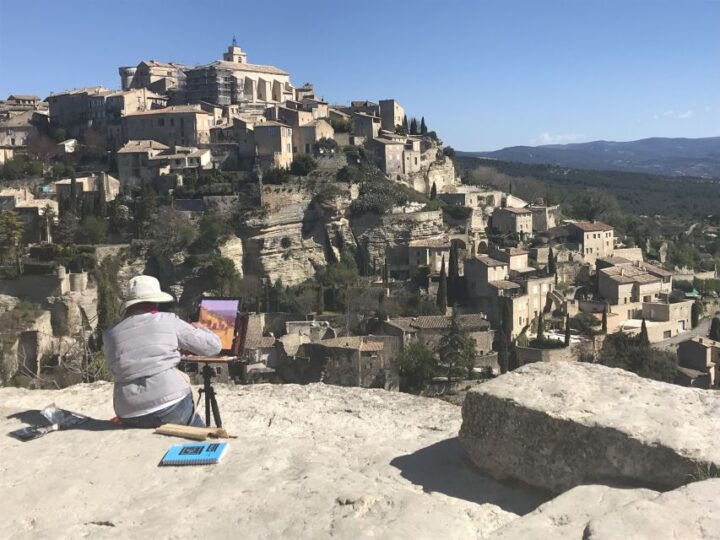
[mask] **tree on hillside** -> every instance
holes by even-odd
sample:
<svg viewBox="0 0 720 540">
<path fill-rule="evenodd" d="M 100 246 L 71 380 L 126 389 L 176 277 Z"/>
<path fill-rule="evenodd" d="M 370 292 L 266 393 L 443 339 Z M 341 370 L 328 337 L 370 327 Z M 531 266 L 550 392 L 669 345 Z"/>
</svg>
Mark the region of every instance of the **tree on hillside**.
<svg viewBox="0 0 720 540">
<path fill-rule="evenodd" d="M 448 271 L 448 303 L 450 306 L 454 306 L 458 304 L 460 300 L 459 281 L 459 268 L 458 261 L 457 244 L 452 243 L 450 249 Z"/>
<path fill-rule="evenodd" d="M 55 222 L 57 215 L 54 209 L 48 204 L 45 207 L 41 216 L 42 229 L 43 241 L 50 243 L 53 241 L 52 236 L 52 232 Z"/>
<path fill-rule="evenodd" d="M 537 341 L 541 342 L 544 341 L 545 337 L 544 332 L 544 313 L 541 311 L 538 316 L 537 329 Z"/>
<path fill-rule="evenodd" d="M 407 131 L 409 128 L 407 114 L 403 116 L 402 127 Z"/>
<path fill-rule="evenodd" d="M 447 371 L 448 383 L 456 375 L 460 376 L 464 374 L 469 377 L 471 374 L 476 354 L 476 349 L 474 340 L 470 338 L 469 333 L 461 328 L 457 316 L 457 311 L 453 309 L 450 321 L 450 325 L 447 331 L 440 340 L 437 351 L 439 355 L 441 364 Z"/>
<path fill-rule="evenodd" d="M 498 362 L 501 374 L 507 373 L 509 367 L 508 348 L 508 341 L 506 333 L 501 323 L 496 335 L 496 346 L 498 354 Z"/>
<path fill-rule="evenodd" d="M 439 282 L 437 294 L 436 298 L 436 302 L 438 306 L 444 314 L 447 309 L 448 302 L 447 291 L 447 278 L 445 268 L 445 260 L 443 255 L 441 264 L 441 268 L 439 278 Z"/>
<path fill-rule="evenodd" d="M 319 284 L 317 288 L 316 307 L 316 312 L 319 316 L 324 312 L 325 308 L 324 307 L 324 288 L 322 284 Z"/>
<path fill-rule="evenodd" d="M 422 135 L 426 135 L 428 132 L 424 117 L 425 116 L 421 117 L 420 128 L 420 132 Z"/>
<path fill-rule="evenodd" d="M 614 332 L 605 338 L 602 349 L 598 355 L 597 362 L 603 365 L 624 369 L 635 373 L 640 376 L 667 382 L 674 382 L 677 374 L 677 358 L 676 354 L 652 348 L 647 344 L 643 343 L 639 336 L 630 336 L 622 332 Z"/>
<path fill-rule="evenodd" d="M 437 360 L 433 352 L 426 347 L 419 341 L 412 341 L 403 347 L 397 358 L 397 362 L 400 379 L 400 387 L 402 391 L 414 393 L 421 392 L 437 373 L 438 367 Z"/>
<path fill-rule="evenodd" d="M 701 314 L 702 309 L 702 304 L 696 300 L 692 305 L 691 312 L 691 325 L 693 329 L 698 325 Z"/>
<path fill-rule="evenodd" d="M 79 228 L 80 220 L 74 211 L 66 211 L 60 218 L 55 237 L 56 242 L 66 245 L 74 244 Z"/>
<path fill-rule="evenodd" d="M 646 322 L 644 316 L 642 319 L 641 330 L 639 336 L 640 343 L 645 346 L 649 346 L 650 343 L 649 338 Z"/>
<path fill-rule="evenodd" d="M 384 287 L 387 288 L 389 285 L 389 273 L 387 257 L 385 257 L 382 272 L 382 278 Z"/>
<path fill-rule="evenodd" d="M 708 337 L 716 341 L 720 341 L 720 317 L 714 317 L 711 322 L 710 330 L 708 336 Z"/>
<path fill-rule="evenodd" d="M 22 273 L 22 262 L 23 249 L 22 245 L 23 231 L 23 226 L 17 213 L 13 211 L 5 211 L 0 214 L 0 258 L 11 261 L 15 265 L 18 275 Z"/>
<path fill-rule="evenodd" d="M 418 128 L 418 124 L 416 118 L 413 117 L 410 122 L 410 134 L 416 135 L 419 134 Z"/>
<path fill-rule="evenodd" d="M 430 196 L 431 200 L 436 200 L 437 196 L 437 189 L 436 182 L 433 182 L 431 189 Z"/>
<path fill-rule="evenodd" d="M 607 334 L 608 330 L 608 322 L 607 318 L 608 314 L 608 304 L 606 303 L 603 308 L 601 326 L 601 330 L 603 334 Z"/>
<path fill-rule="evenodd" d="M 507 342 L 509 343 L 511 338 L 513 325 L 512 312 L 512 300 L 509 298 L 501 297 L 500 301 L 502 302 L 501 323 L 502 329 L 504 330 Z"/>
<path fill-rule="evenodd" d="M 557 272 L 557 265 L 555 255 L 551 246 L 548 253 L 548 260 L 547 271 L 549 276 L 556 276 Z"/>
<path fill-rule="evenodd" d="M 291 164 L 290 171 L 293 175 L 300 176 L 307 176 L 311 172 L 317 168 L 317 162 L 310 155 L 306 154 L 298 154 L 293 160 Z"/>
</svg>

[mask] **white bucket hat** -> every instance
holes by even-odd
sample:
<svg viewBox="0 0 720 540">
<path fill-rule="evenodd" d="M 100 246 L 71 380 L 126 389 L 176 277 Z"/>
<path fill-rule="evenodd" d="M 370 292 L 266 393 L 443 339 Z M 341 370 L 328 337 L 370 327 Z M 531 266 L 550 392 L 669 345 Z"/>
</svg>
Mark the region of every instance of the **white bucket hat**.
<svg viewBox="0 0 720 540">
<path fill-rule="evenodd" d="M 158 280 L 152 276 L 140 275 L 131 279 L 128 284 L 124 302 L 121 307 L 121 312 L 124 313 L 127 309 L 133 305 L 144 302 L 159 303 L 165 303 L 174 302 L 174 297 L 169 294 L 162 291 Z"/>
</svg>

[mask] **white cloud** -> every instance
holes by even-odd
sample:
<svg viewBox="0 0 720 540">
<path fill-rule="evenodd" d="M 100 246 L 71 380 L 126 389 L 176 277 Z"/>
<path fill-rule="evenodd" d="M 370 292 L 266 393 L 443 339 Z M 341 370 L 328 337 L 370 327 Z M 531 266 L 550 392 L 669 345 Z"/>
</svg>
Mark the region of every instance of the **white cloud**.
<svg viewBox="0 0 720 540">
<path fill-rule="evenodd" d="M 536 138 L 532 139 L 531 144 L 534 145 L 563 144 L 581 141 L 586 138 L 586 135 L 574 133 L 560 134 L 552 134 L 548 132 L 543 132 Z"/>
<path fill-rule="evenodd" d="M 669 109 L 659 114 L 655 114 L 651 117 L 656 120 L 663 118 L 670 118 L 684 120 L 692 118 L 694 115 L 694 111 L 689 109 L 683 112 L 678 112 L 673 109 Z M 709 107 L 706 106 L 704 110 L 709 111 Z"/>
<path fill-rule="evenodd" d="M 694 113 L 692 110 L 688 110 L 686 111 L 678 114 L 677 117 L 679 119 L 688 119 L 693 117 Z"/>
</svg>

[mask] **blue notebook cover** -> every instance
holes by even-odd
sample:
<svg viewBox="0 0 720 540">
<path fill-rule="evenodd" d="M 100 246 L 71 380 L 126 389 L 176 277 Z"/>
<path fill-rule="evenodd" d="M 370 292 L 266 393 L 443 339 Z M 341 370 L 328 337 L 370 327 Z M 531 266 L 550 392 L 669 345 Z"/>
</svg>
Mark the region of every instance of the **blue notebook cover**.
<svg viewBox="0 0 720 540">
<path fill-rule="evenodd" d="M 194 465 L 199 465 L 214 464 L 218 463 L 225 452 L 228 446 L 224 441 L 219 443 L 188 443 L 172 445 L 165 455 L 160 463 L 161 466 Z"/>
</svg>

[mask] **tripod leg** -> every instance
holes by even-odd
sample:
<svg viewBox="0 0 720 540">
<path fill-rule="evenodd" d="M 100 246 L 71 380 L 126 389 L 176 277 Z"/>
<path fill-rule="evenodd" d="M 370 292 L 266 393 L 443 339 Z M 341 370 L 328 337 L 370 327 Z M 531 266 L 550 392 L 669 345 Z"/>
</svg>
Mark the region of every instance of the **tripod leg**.
<svg viewBox="0 0 720 540">
<path fill-rule="evenodd" d="M 220 428 L 222 425 L 219 408 L 215 395 L 214 388 L 210 387 L 210 399 L 212 411 L 216 427 Z"/>
<path fill-rule="evenodd" d="M 213 391 L 211 384 L 211 369 L 209 365 L 205 364 L 203 368 L 203 381 L 204 385 L 205 405 L 205 422 L 207 428 L 211 426 L 210 416 L 211 412 L 211 395 Z"/>
</svg>

